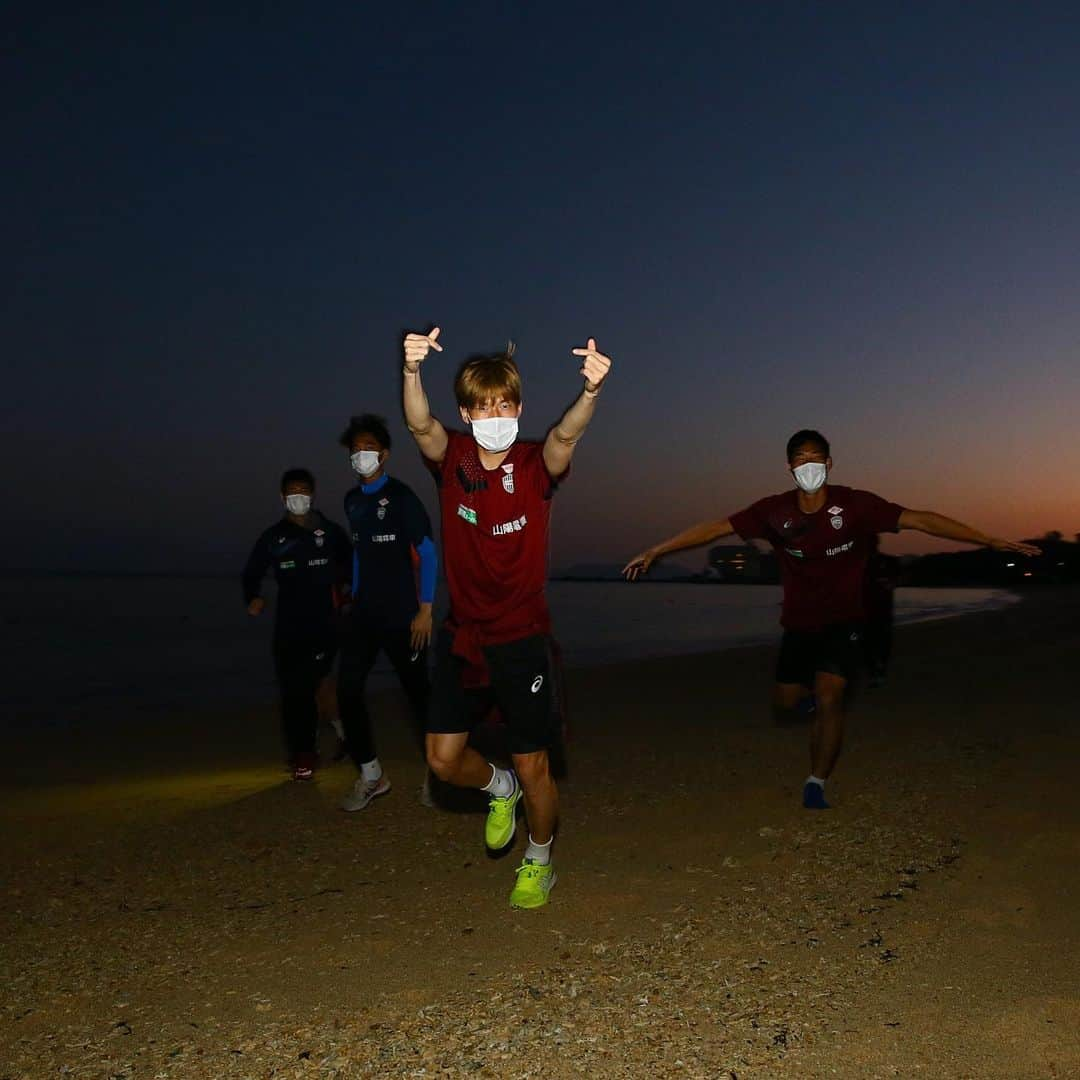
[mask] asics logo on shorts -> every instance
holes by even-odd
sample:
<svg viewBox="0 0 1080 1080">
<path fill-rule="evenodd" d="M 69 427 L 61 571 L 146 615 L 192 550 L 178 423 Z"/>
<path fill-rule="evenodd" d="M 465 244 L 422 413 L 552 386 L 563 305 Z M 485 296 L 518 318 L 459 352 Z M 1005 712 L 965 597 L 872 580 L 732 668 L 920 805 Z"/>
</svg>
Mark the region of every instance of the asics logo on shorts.
<svg viewBox="0 0 1080 1080">
<path fill-rule="evenodd" d="M 538 692 L 542 686 L 544 679 L 542 675 L 538 675 L 531 684 L 531 692 L 534 694 Z"/>
</svg>

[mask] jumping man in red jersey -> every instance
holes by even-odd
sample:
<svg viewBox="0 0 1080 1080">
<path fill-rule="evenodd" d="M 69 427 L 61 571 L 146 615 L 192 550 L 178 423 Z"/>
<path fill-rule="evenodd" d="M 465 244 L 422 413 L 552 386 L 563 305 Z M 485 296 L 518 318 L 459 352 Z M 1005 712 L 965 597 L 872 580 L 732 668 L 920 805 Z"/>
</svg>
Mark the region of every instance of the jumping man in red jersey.
<svg viewBox="0 0 1080 1080">
<path fill-rule="evenodd" d="M 432 414 L 420 379 L 420 366 L 432 349 L 442 352 L 437 327 L 427 335 L 410 333 L 404 340 L 404 408 L 407 424 L 436 478 L 440 497 L 443 557 L 450 598 L 450 616 L 438 639 L 426 744 L 429 765 L 438 777 L 457 786 L 479 788 L 490 795 L 485 840 L 489 850 L 502 850 L 514 839 L 516 803 L 523 797 L 530 837 L 509 901 L 516 908 L 543 906 L 555 881 L 550 855 L 559 804 L 547 753 L 559 734 L 558 712 L 553 706 L 550 617 L 545 596 L 551 499 L 568 471 L 575 447 L 593 415 L 596 399 L 612 364 L 591 339 L 572 353 L 582 358 L 583 391 L 542 443 L 517 440 L 517 427 L 522 408 L 520 373 L 510 353 L 467 361 L 459 369 L 454 385 L 460 416 L 471 432 L 448 431 Z M 486 669 L 494 697 L 506 724 L 514 771 L 499 769 L 467 745 L 470 721 L 462 675 L 466 667 Z"/>
<path fill-rule="evenodd" d="M 811 691 L 817 697 L 810 742 L 811 773 L 804 784 L 803 805 L 809 809 L 828 809 L 823 787 L 839 756 L 843 737 L 845 688 L 862 663 L 862 626 L 866 616 L 866 579 L 868 558 L 876 548 L 876 533 L 912 529 L 943 538 L 1029 555 L 1040 554 L 1038 547 L 990 537 L 975 529 L 933 512 L 908 510 L 863 490 L 825 484 L 832 464 L 828 442 L 818 431 L 800 430 L 787 443 L 787 462 L 797 488 L 759 501 L 728 519 L 698 524 L 634 557 L 622 571 L 632 581 L 662 555 L 699 546 L 737 532 L 744 540 L 762 539 L 770 542 L 780 561 L 784 593 L 781 621 L 784 629 L 777 669 L 774 703 L 779 709 L 791 710 Z"/>
</svg>

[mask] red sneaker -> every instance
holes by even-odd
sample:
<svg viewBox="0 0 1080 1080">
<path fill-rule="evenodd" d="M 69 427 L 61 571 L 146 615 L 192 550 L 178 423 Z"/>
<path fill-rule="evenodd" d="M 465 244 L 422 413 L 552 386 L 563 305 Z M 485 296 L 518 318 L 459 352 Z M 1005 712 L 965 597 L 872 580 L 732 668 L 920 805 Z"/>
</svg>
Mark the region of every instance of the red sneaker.
<svg viewBox="0 0 1080 1080">
<path fill-rule="evenodd" d="M 294 762 L 293 775 L 293 779 L 299 781 L 303 781 L 312 780 L 314 773 L 315 760 L 315 755 L 311 753 L 302 753 L 297 755 Z"/>
</svg>

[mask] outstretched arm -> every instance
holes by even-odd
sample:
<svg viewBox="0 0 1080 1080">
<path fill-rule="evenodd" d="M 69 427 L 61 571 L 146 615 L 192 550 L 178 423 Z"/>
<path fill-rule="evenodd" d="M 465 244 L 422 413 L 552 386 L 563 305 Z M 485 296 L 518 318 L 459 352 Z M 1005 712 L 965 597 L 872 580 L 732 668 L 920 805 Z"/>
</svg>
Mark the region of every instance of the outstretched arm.
<svg viewBox="0 0 1080 1080">
<path fill-rule="evenodd" d="M 733 534 L 735 530 L 728 518 L 720 521 L 703 522 L 692 526 L 680 533 L 646 550 L 629 561 L 622 571 L 627 580 L 633 581 L 640 575 L 646 573 L 653 562 L 662 556 L 676 551 L 698 547 Z"/>
<path fill-rule="evenodd" d="M 441 329 L 436 326 L 428 335 L 409 333 L 404 340 L 403 391 L 404 412 L 407 426 L 425 458 L 436 463 L 441 463 L 446 453 L 448 438 L 445 428 L 431 413 L 427 397 L 421 382 L 420 366 L 432 348 L 441 353 L 442 347 L 436 342 Z"/>
<path fill-rule="evenodd" d="M 583 392 L 548 434 L 543 447 L 543 460 L 550 476 L 559 477 L 568 470 L 576 446 L 593 415 L 597 396 L 611 366 L 611 359 L 598 351 L 595 339 L 589 338 L 586 347 L 572 350 L 573 354 L 583 357 L 581 372 L 585 379 Z"/>
<path fill-rule="evenodd" d="M 1014 551 L 1025 555 L 1036 556 L 1041 554 L 1041 549 L 1033 545 L 991 537 L 974 528 L 934 512 L 926 511 L 904 510 L 899 517 L 898 525 L 900 529 L 911 529 L 942 538 L 964 542 L 987 547 L 1000 551 Z"/>
</svg>

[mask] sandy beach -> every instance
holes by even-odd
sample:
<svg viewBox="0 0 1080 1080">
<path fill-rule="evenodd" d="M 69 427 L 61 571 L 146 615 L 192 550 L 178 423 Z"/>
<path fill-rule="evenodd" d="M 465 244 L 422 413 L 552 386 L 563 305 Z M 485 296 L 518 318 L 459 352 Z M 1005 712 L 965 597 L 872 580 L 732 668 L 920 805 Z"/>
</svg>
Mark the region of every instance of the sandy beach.
<svg viewBox="0 0 1080 1080">
<path fill-rule="evenodd" d="M 573 729 L 557 852 L 560 880 L 547 909 L 515 913 L 506 902 L 521 845 L 501 860 L 484 854 L 480 800 L 431 811 L 416 801 L 422 772 L 396 692 L 377 698 L 381 754 L 395 789 L 361 814 L 344 815 L 335 806 L 354 776 L 347 763 L 323 769 L 311 786 L 288 782 L 282 772 L 273 710 L 114 718 L 12 742 L 1 823 L 4 849 L 0 1077 L 659 1077 L 1071 1077 L 1080 1075 L 1080 806 L 1075 798 L 1078 722 L 1070 675 L 1080 653 L 1080 593 L 1032 593 L 1009 609 L 901 628 L 889 685 L 860 695 L 826 814 L 802 811 L 797 797 L 807 770 L 805 729 L 772 727 L 765 703 L 775 651 L 762 647 L 573 671 L 568 678 Z"/>
</svg>

